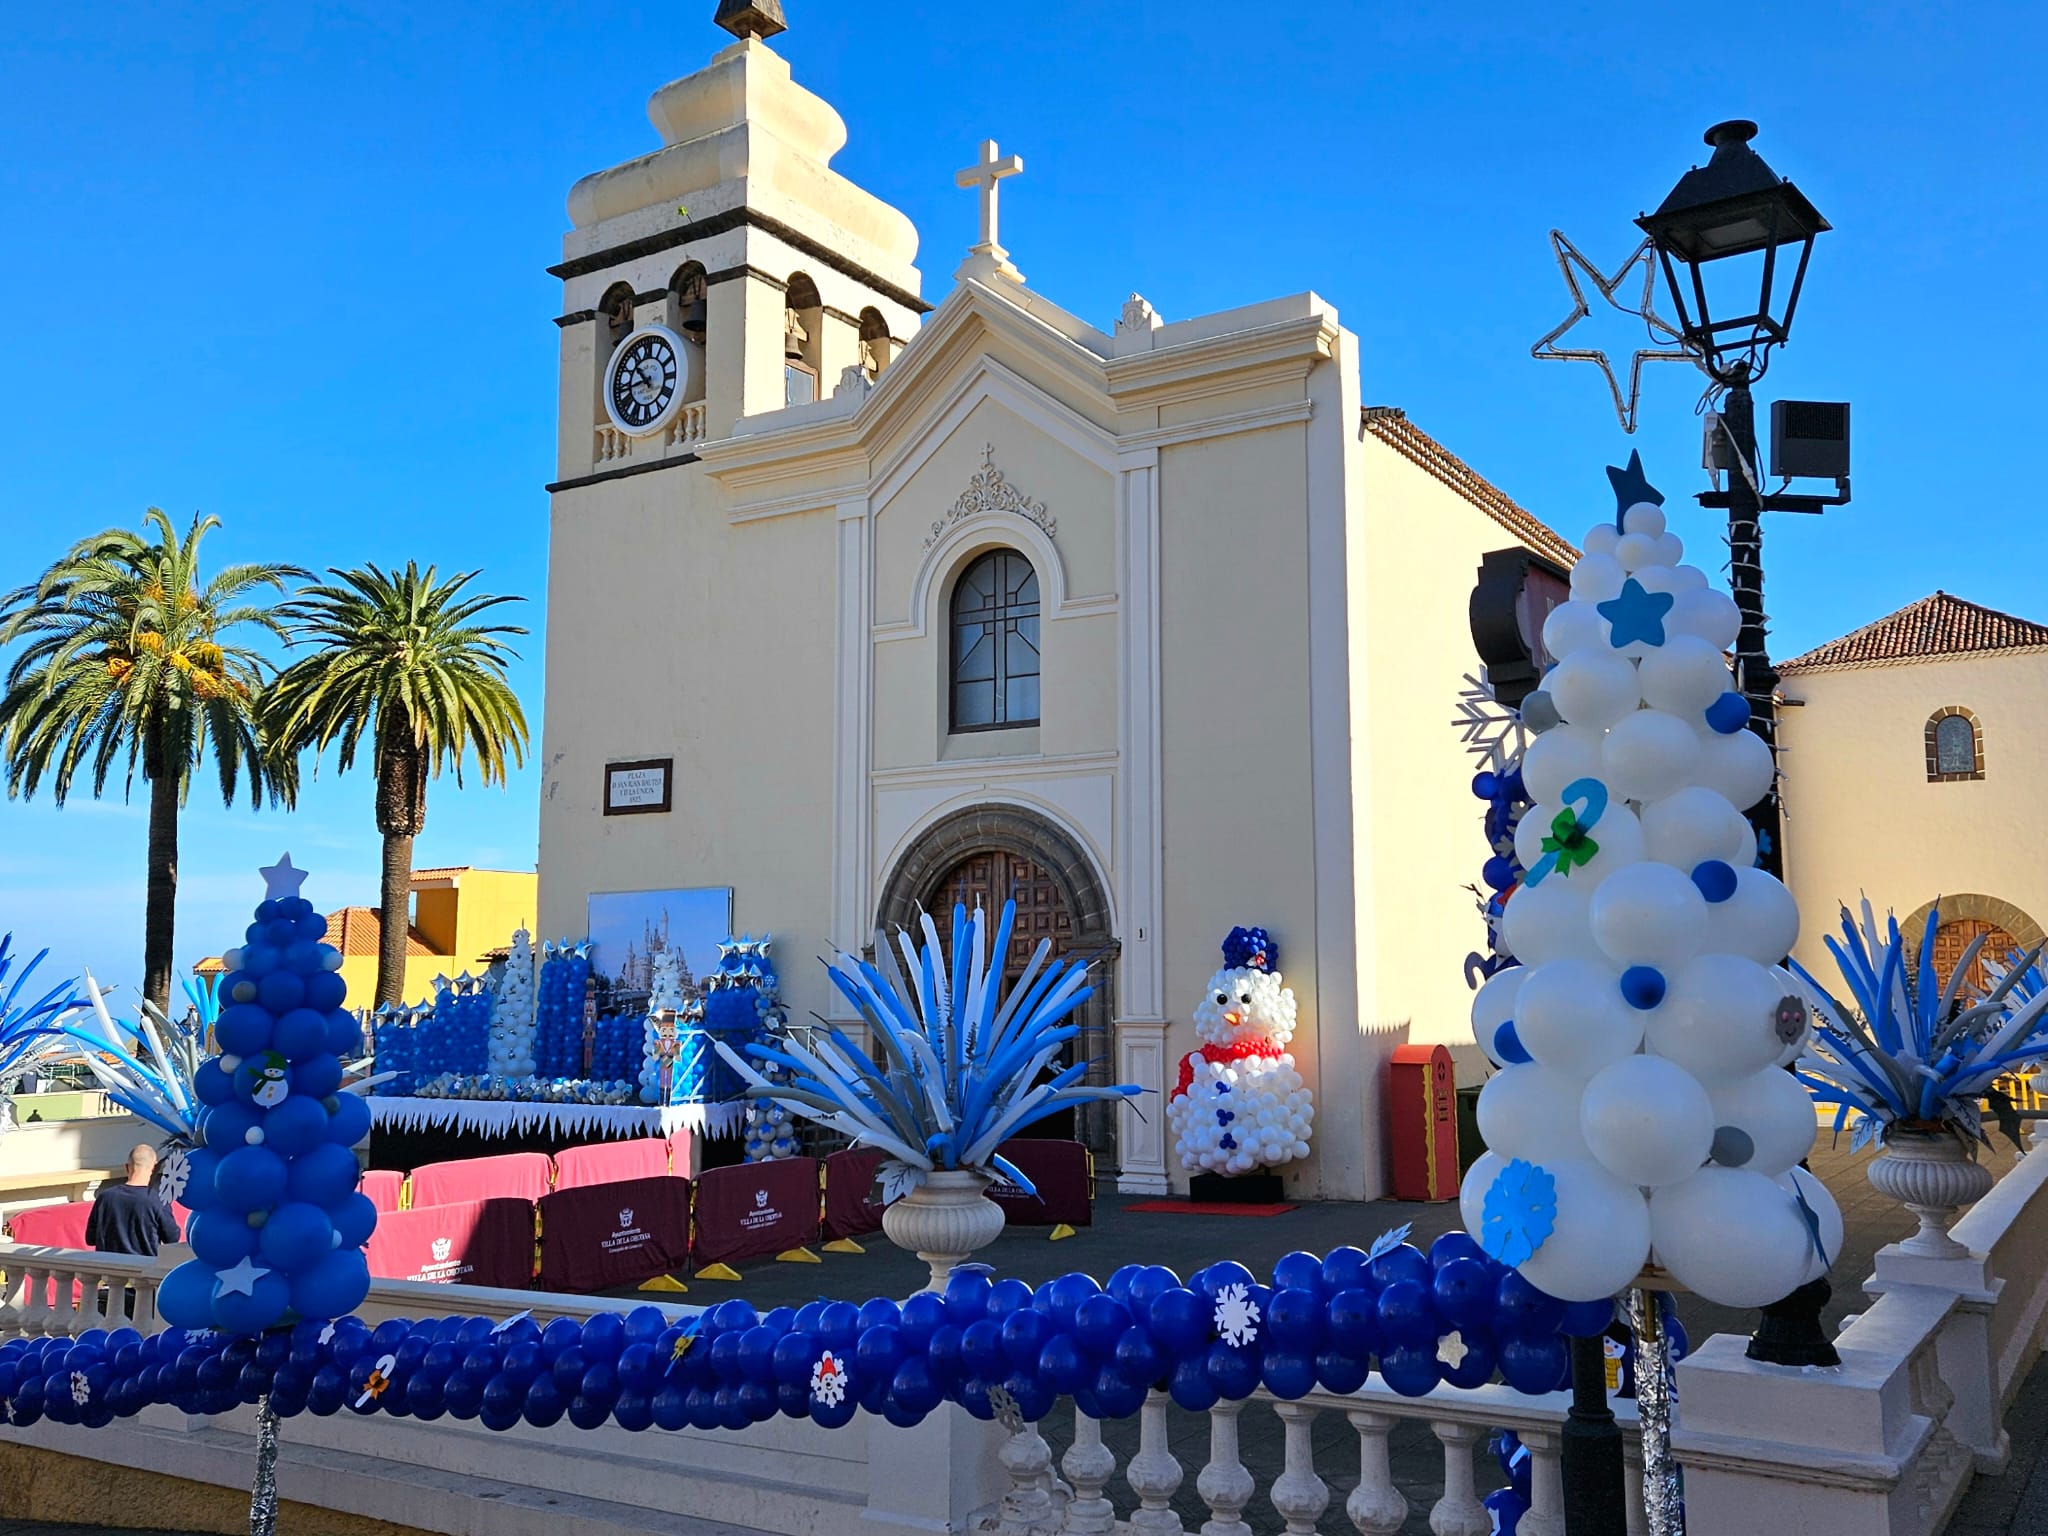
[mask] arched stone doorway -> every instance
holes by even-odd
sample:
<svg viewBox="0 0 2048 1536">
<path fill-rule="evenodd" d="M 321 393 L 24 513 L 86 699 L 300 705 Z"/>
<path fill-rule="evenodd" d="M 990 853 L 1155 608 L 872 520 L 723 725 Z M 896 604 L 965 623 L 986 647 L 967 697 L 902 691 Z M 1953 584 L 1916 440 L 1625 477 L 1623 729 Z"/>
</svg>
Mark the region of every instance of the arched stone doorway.
<svg viewBox="0 0 2048 1536">
<path fill-rule="evenodd" d="M 1986 939 L 1965 981 L 1968 989 L 1980 995 L 1988 988 L 1990 978 L 1984 962 L 1988 959 L 2002 966 L 2010 963 L 2016 952 L 2024 952 L 2043 941 L 2043 929 L 2031 916 L 2014 904 L 1982 894 L 1963 893 L 1939 899 L 1940 924 L 1936 930 L 1933 960 L 1938 984 L 1944 987 L 1963 953 L 1981 933 Z M 1901 924 L 1901 935 L 1910 955 L 1917 956 L 1934 903 L 1921 907 Z"/>
<path fill-rule="evenodd" d="M 977 899 L 994 914 L 1013 895 L 1019 907 L 1010 954 L 1004 960 L 1006 977 L 1018 976 L 1041 938 L 1051 939 L 1053 954 L 1091 958 L 1092 995 L 1074 1018 L 1082 1033 L 1071 1045 L 1072 1058 L 1088 1062 L 1087 1082 L 1111 1082 L 1118 942 L 1111 932 L 1107 892 L 1090 858 L 1070 836 L 1045 817 L 1017 806 L 971 807 L 946 816 L 929 828 L 902 858 L 885 883 L 877 909 L 878 928 L 915 927 L 920 910 L 934 914 L 944 943 L 950 940 L 950 911 L 957 900 L 972 907 Z M 1116 1118 L 1113 1104 L 1085 1105 L 1070 1127 L 1055 1119 L 1040 1123 L 1042 1131 L 1075 1136 L 1095 1154 L 1101 1174 L 1115 1171 Z"/>
</svg>

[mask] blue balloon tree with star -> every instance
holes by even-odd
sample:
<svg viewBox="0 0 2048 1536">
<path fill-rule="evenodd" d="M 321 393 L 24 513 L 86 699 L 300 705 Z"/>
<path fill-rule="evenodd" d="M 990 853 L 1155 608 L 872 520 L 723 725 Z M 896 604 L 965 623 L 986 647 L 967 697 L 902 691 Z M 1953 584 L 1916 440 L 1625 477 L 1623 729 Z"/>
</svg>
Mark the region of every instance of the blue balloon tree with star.
<svg viewBox="0 0 2048 1536">
<path fill-rule="evenodd" d="M 371 1283 L 363 1247 L 376 1222 L 375 1205 L 358 1190 L 359 1172 L 353 1148 L 369 1131 L 370 1115 L 360 1095 L 342 1090 L 342 1056 L 361 1053 L 358 1020 L 345 1010 L 339 951 L 324 942 L 326 919 L 298 892 L 305 876 L 286 856 L 263 870 L 267 889 L 240 948 L 228 952 L 214 1031 L 218 1053 L 201 1064 L 192 1085 L 201 1104 L 183 1183 L 183 1203 L 194 1212 L 187 1235 L 195 1256 L 167 1275 L 158 1295 L 158 1310 L 174 1326 L 251 1336 L 288 1323 L 344 1318 L 363 1302 Z"/>
</svg>

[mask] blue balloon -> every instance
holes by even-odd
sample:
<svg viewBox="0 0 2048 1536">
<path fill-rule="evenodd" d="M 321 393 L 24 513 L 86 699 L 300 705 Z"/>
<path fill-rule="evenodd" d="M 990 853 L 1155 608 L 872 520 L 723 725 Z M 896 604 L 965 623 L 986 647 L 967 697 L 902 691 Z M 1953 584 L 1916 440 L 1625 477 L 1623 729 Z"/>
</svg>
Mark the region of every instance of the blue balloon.
<svg viewBox="0 0 2048 1536">
<path fill-rule="evenodd" d="M 1321 1294 L 1323 1261 L 1313 1254 L 1297 1250 L 1282 1257 L 1273 1267 L 1272 1282 L 1276 1294 L 1288 1289 L 1304 1290 L 1316 1297 Z"/>
<path fill-rule="evenodd" d="M 274 1272 L 258 1276 L 247 1292 L 217 1292 L 213 1298 L 211 1310 L 215 1325 L 226 1331 L 241 1334 L 258 1333 L 275 1325 L 284 1314 L 290 1302 L 291 1286 L 285 1277 Z"/>
<path fill-rule="evenodd" d="M 949 1278 L 944 1297 L 949 1319 L 954 1325 L 964 1329 L 985 1315 L 987 1296 L 993 1284 L 982 1271 L 955 1271 Z"/>
<path fill-rule="evenodd" d="M 1169 1363 L 1166 1354 L 1143 1326 L 1134 1324 L 1121 1334 L 1109 1361 L 1124 1379 L 1150 1386 L 1160 1380 L 1167 1372 Z"/>
<path fill-rule="evenodd" d="M 213 1323 L 211 1300 L 216 1278 L 215 1269 L 196 1258 L 176 1266 L 159 1284 L 157 1295 L 158 1312 L 163 1318 L 181 1328 L 209 1328 Z"/>
<path fill-rule="evenodd" d="M 209 1058 L 202 1062 L 194 1074 L 193 1087 L 195 1095 L 203 1105 L 212 1106 L 229 1102 L 234 1096 L 234 1085 L 229 1075 L 220 1068 L 217 1059 Z"/>
<path fill-rule="evenodd" d="M 348 1195 L 333 1211 L 330 1218 L 335 1231 L 341 1237 L 341 1247 L 359 1247 L 368 1240 L 376 1224 L 377 1214 L 375 1203 L 359 1190 Z"/>
<path fill-rule="evenodd" d="M 536 1427 L 547 1428 L 560 1421 L 568 1403 L 551 1377 L 545 1375 L 536 1379 L 527 1391 L 524 1412 L 525 1420 Z"/>
<path fill-rule="evenodd" d="M 1322 1343 L 1324 1308 L 1316 1292 L 1298 1288 L 1276 1289 L 1266 1310 L 1266 1332 L 1270 1343 L 1283 1351 L 1312 1356 Z"/>
<path fill-rule="evenodd" d="M 1203 1273 L 1203 1284 L 1199 1287 L 1189 1287 L 1213 1297 L 1215 1293 L 1231 1285 L 1244 1285 L 1248 1290 L 1257 1283 L 1256 1277 L 1244 1266 L 1232 1260 L 1225 1260 L 1210 1266 Z"/>
<path fill-rule="evenodd" d="M 1115 1270 L 1104 1288 L 1110 1296 L 1120 1301 L 1126 1300 L 1132 1285 L 1145 1268 L 1142 1264 L 1127 1263 Z"/>
<path fill-rule="evenodd" d="M 1132 1324 L 1132 1312 L 1123 1302 L 1108 1293 L 1085 1299 L 1076 1311 L 1074 1335 L 1081 1347 L 1099 1358 L 1106 1357 L 1113 1351 L 1124 1330 Z"/>
<path fill-rule="evenodd" d="M 290 1287 L 290 1308 L 301 1317 L 320 1319 L 343 1318 L 360 1306 L 368 1294 L 370 1279 L 366 1260 L 360 1249 L 346 1247 L 333 1250 L 293 1278 Z"/>
<path fill-rule="evenodd" d="M 1187 1288 L 1175 1287 L 1154 1298 L 1146 1320 L 1154 1337 L 1174 1355 L 1184 1354 L 1207 1342 L 1210 1335 L 1212 1304 Z"/>
<path fill-rule="evenodd" d="M 269 1048 L 273 1025 L 272 1017 L 264 1008 L 253 1003 L 234 1002 L 223 1009 L 214 1026 L 215 1040 L 221 1055 L 246 1058 Z"/>
<path fill-rule="evenodd" d="M 250 1227 L 245 1217 L 235 1212 L 215 1209 L 195 1213 L 188 1222 L 187 1241 L 197 1258 L 216 1269 L 233 1267 L 237 1262 L 256 1253 L 259 1232 Z"/>
<path fill-rule="evenodd" d="M 971 1375 L 999 1380 L 1007 1367 L 1002 1345 L 1002 1324 L 993 1319 L 983 1318 L 965 1328 L 962 1335 L 961 1356 L 964 1367 Z"/>
<path fill-rule="evenodd" d="M 1095 1378 L 1097 1368 L 1081 1351 L 1070 1334 L 1055 1333 L 1045 1342 L 1036 1365 L 1036 1372 L 1055 1393 L 1069 1394 Z"/>
<path fill-rule="evenodd" d="M 334 1106 L 327 1120 L 325 1135 L 328 1142 L 346 1148 L 352 1148 L 361 1142 L 370 1131 L 371 1117 L 367 1104 L 360 1096 L 353 1094 L 333 1095 Z"/>
<path fill-rule="evenodd" d="M 339 1060 L 332 1054 L 325 1052 L 297 1063 L 290 1070 L 292 1092 L 319 1101 L 336 1092 L 343 1078 L 343 1069 Z"/>
<path fill-rule="evenodd" d="M 1615 1309 L 1612 1298 L 1604 1298 L 1597 1301 L 1567 1304 L 1558 1328 L 1560 1333 L 1569 1338 L 1587 1338 L 1602 1335 L 1614 1319 Z"/>
<path fill-rule="evenodd" d="M 505 1347 L 499 1377 L 505 1384 L 507 1391 L 515 1391 L 522 1395 L 530 1384 L 541 1375 L 545 1365 L 540 1344 L 536 1341 L 522 1341 Z"/>
<path fill-rule="evenodd" d="M 1411 1349 L 1433 1344 L 1438 1335 L 1439 1328 L 1430 1290 L 1416 1279 L 1400 1279 L 1387 1286 L 1379 1295 L 1377 1306 L 1379 1328 L 1384 1339 L 1397 1349 L 1404 1346 Z"/>
<path fill-rule="evenodd" d="M 266 1210 L 279 1202 L 287 1189 L 287 1165 L 278 1154 L 261 1145 L 245 1145 L 224 1155 L 216 1172 L 215 1186 L 224 1210 L 245 1213 Z M 218 1115 L 224 1111 L 216 1110 L 208 1113 Z"/>
<path fill-rule="evenodd" d="M 902 1411 L 913 1416 L 913 1422 L 935 1410 L 942 1400 L 941 1390 L 933 1379 L 922 1355 L 909 1355 L 896 1366 L 890 1393 Z"/>
<path fill-rule="evenodd" d="M 1012 1312 L 1031 1305 L 1032 1289 L 1019 1279 L 1007 1278 L 992 1284 L 985 1306 L 986 1316 L 1000 1321 Z"/>
<path fill-rule="evenodd" d="M 1074 1272 L 1060 1277 L 1051 1284 L 1049 1312 L 1056 1325 L 1063 1329 L 1071 1329 L 1080 1305 L 1090 1297 L 1100 1293 L 1100 1288 L 1090 1275 Z"/>
<path fill-rule="evenodd" d="M 283 969 L 275 969 L 262 977 L 258 984 L 257 1001 L 273 1015 L 283 1015 L 299 1007 L 304 1000 L 304 985 L 300 978 Z"/>
<path fill-rule="evenodd" d="M 489 1378 L 457 1374 L 446 1381 L 443 1390 L 443 1403 L 449 1415 L 459 1420 L 476 1419 L 480 1413 L 484 1381 Z"/>
<path fill-rule="evenodd" d="M 270 1048 L 284 1055 L 289 1061 L 299 1062 L 327 1053 L 327 1021 L 323 1014 L 300 1006 L 287 1012 L 275 1022 Z"/>
<path fill-rule="evenodd" d="M 1146 1266 L 1132 1281 L 1125 1299 L 1135 1317 L 1146 1316 L 1153 1301 L 1166 1292 L 1180 1287 L 1179 1277 L 1168 1267 L 1157 1265 Z"/>
<path fill-rule="evenodd" d="M 1519 1272 L 1510 1270 L 1498 1281 L 1496 1297 L 1498 1311 L 1494 1329 L 1502 1339 L 1515 1338 L 1534 1340 L 1554 1336 L 1563 1320 L 1566 1303 L 1542 1291 L 1524 1278 Z"/>
<path fill-rule="evenodd" d="M 628 1343 L 643 1342 L 651 1344 L 661 1336 L 670 1325 L 667 1317 L 658 1306 L 644 1304 L 629 1311 L 625 1318 L 625 1336 Z M 780 1331 L 786 1331 L 789 1324 L 785 1322 Z"/>
<path fill-rule="evenodd" d="M 269 1110 L 263 1120 L 264 1146 L 284 1158 L 297 1157 L 320 1143 L 328 1130 L 328 1115 L 318 1100 L 294 1093 Z"/>
<path fill-rule="evenodd" d="M 581 1325 L 572 1319 L 558 1318 L 551 1321 L 542 1333 L 540 1344 L 544 1361 L 551 1366 L 556 1358 L 566 1351 L 579 1345 L 581 1337 Z"/>
<path fill-rule="evenodd" d="M 624 1346 L 625 1330 L 623 1318 L 618 1313 L 600 1312 L 585 1320 L 582 1332 L 581 1347 L 586 1357 L 594 1361 L 615 1362 Z"/>
<path fill-rule="evenodd" d="M 741 1333 L 737 1331 L 726 1331 L 716 1335 L 710 1342 L 707 1359 L 717 1381 L 725 1385 L 737 1385 L 743 1376 L 739 1355 Z"/>
<path fill-rule="evenodd" d="M 1493 1048 L 1495 1056 L 1503 1062 L 1511 1065 L 1528 1063 L 1534 1059 L 1520 1040 L 1512 1019 L 1504 1022 L 1496 1029 Z"/>
<path fill-rule="evenodd" d="M 1380 1345 L 1376 1292 L 1367 1289 L 1347 1288 L 1332 1295 L 1326 1307 L 1327 1331 L 1331 1347 L 1351 1356 L 1366 1358 Z"/>
<path fill-rule="evenodd" d="M 444 1383 L 433 1375 L 423 1372 L 412 1374 L 405 1387 L 405 1400 L 409 1414 L 424 1421 L 430 1421 L 439 1417 L 444 1409 L 443 1397 Z"/>
<path fill-rule="evenodd" d="M 1341 1291 L 1365 1287 L 1368 1262 L 1365 1252 L 1353 1246 L 1345 1245 L 1332 1250 L 1322 1261 L 1322 1292 L 1332 1297 Z"/>
<path fill-rule="evenodd" d="M 1112 1366 L 1104 1366 L 1097 1375 L 1092 1391 L 1103 1416 L 1109 1418 L 1127 1418 L 1137 1413 L 1146 1398 L 1147 1384 L 1128 1381 Z M 1013 1384 L 1007 1381 L 1003 1384 L 1016 1395 Z M 1257 1382 L 1254 1373 L 1253 1386 Z M 1245 1396 L 1252 1388 L 1247 1387 Z"/>
<path fill-rule="evenodd" d="M 1276 1397 L 1285 1400 L 1297 1399 L 1312 1391 L 1315 1385 L 1315 1366 L 1312 1356 L 1289 1350 L 1272 1350 L 1264 1356 L 1261 1371 L 1263 1386 Z"/>
<path fill-rule="evenodd" d="M 1236 1348 L 1220 1339 L 1210 1344 L 1205 1365 L 1206 1373 L 1211 1384 L 1222 1398 L 1235 1401 L 1247 1398 L 1259 1383 L 1259 1356 L 1251 1350 Z"/>
<path fill-rule="evenodd" d="M 250 1145 L 247 1133 L 261 1126 L 262 1112 L 239 1100 L 205 1109 L 199 1117 L 197 1129 L 201 1142 L 217 1156 L 223 1158 Z"/>
<path fill-rule="evenodd" d="M 1205 1412 L 1217 1402 L 1220 1394 L 1207 1373 L 1207 1358 L 1205 1352 L 1196 1351 L 1182 1355 L 1176 1364 L 1168 1382 L 1169 1394 L 1177 1405 L 1191 1412 Z"/>
<path fill-rule="evenodd" d="M 925 1355 L 934 1377 L 949 1391 L 958 1386 L 964 1378 L 966 1370 L 963 1353 L 964 1330 L 949 1323 L 934 1331 Z"/>
<path fill-rule="evenodd" d="M 333 1210 L 356 1188 L 359 1178 L 359 1168 L 353 1153 L 346 1147 L 329 1143 L 316 1147 L 291 1161 L 285 1190 L 293 1200 L 304 1201 L 325 1210 Z"/>
<path fill-rule="evenodd" d="M 943 1298 L 934 1293 L 922 1292 L 911 1296 L 902 1303 L 900 1325 L 907 1353 L 922 1354 L 936 1330 L 947 1323 L 947 1309 Z"/>
<path fill-rule="evenodd" d="M 288 1202 L 271 1211 L 259 1234 L 259 1248 L 267 1265 L 290 1276 L 310 1268 L 335 1250 L 333 1225 L 321 1209 L 303 1202 Z"/>
<path fill-rule="evenodd" d="M 865 1383 L 871 1387 L 878 1383 L 885 1387 L 892 1378 L 896 1364 L 904 1356 L 900 1330 L 890 1324 L 863 1329 L 854 1357 L 856 1383 Z"/>
<path fill-rule="evenodd" d="M 1484 1249 L 1465 1231 L 1453 1229 L 1440 1235 L 1431 1243 L 1428 1255 L 1431 1265 L 1439 1271 L 1453 1260 L 1468 1259 L 1485 1262 Z"/>
<path fill-rule="evenodd" d="M 1425 1395 L 1438 1384 L 1439 1370 L 1434 1348 L 1403 1344 L 1383 1352 L 1379 1360 L 1379 1373 L 1389 1387 L 1401 1395 L 1415 1397 Z"/>
<path fill-rule="evenodd" d="M 1369 1361 L 1367 1357 L 1329 1348 L 1318 1353 L 1314 1363 L 1316 1380 L 1326 1391 L 1347 1395 L 1362 1386 L 1369 1374 Z"/>
<path fill-rule="evenodd" d="M 1563 1340 L 1553 1335 L 1546 1338 L 1506 1337 L 1498 1344 L 1498 1365 L 1502 1378 L 1517 1391 L 1533 1395 L 1556 1390 L 1561 1374 L 1569 1370 L 1569 1350 Z"/>
<path fill-rule="evenodd" d="M 1001 1324 L 1002 1350 L 1009 1369 L 1022 1371 L 1032 1369 L 1053 1326 L 1047 1315 L 1032 1309 L 1021 1309 L 1009 1314 Z"/>
<path fill-rule="evenodd" d="M 346 983 L 339 973 L 324 970 L 304 977 L 304 1006 L 325 1013 L 341 1007 L 346 997 Z"/>
<path fill-rule="evenodd" d="M 1374 1283 L 1383 1291 L 1397 1281 L 1408 1280 L 1427 1286 L 1432 1282 L 1434 1271 L 1429 1259 L 1412 1245 L 1404 1243 L 1391 1248 L 1372 1261 L 1368 1271 Z"/>
<path fill-rule="evenodd" d="M 664 1430 L 675 1431 L 684 1428 L 688 1422 L 685 1390 L 678 1386 L 664 1385 L 654 1392 L 650 1400 L 650 1410 L 654 1423 Z M 488 1425 L 489 1393 L 487 1388 L 486 1397 L 486 1421 Z"/>
<path fill-rule="evenodd" d="M 1436 1309 L 1446 1321 L 1460 1330 L 1486 1327 L 1492 1322 L 1497 1308 L 1497 1284 L 1493 1270 L 1481 1260 L 1460 1257 L 1452 1259 L 1437 1271 L 1432 1288 Z"/>
<path fill-rule="evenodd" d="M 577 1394 L 568 1404 L 567 1415 L 572 1425 L 585 1431 L 601 1427 L 610 1416 L 612 1403 L 610 1399 L 600 1400 Z"/>
<path fill-rule="evenodd" d="M 1485 1384 L 1492 1379 L 1497 1363 L 1494 1341 L 1482 1330 L 1461 1330 L 1457 1336 L 1463 1349 L 1457 1365 L 1439 1357 L 1439 1373 L 1445 1382 L 1462 1390 L 1469 1390 Z"/>
</svg>

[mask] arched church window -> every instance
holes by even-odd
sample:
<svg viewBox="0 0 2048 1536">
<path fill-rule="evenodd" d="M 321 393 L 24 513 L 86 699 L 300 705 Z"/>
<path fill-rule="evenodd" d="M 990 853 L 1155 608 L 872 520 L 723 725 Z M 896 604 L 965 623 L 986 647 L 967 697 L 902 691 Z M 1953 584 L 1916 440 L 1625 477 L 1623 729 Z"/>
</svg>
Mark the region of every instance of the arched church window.
<svg viewBox="0 0 2048 1536">
<path fill-rule="evenodd" d="M 808 403 L 820 397 L 822 331 L 824 320 L 822 302 L 815 284 L 807 275 L 799 273 L 790 279 L 786 292 L 784 356 L 785 368 L 785 404 L 792 405 Z"/>
<path fill-rule="evenodd" d="M 634 292 L 630 284 L 618 283 L 608 289 L 599 303 L 597 321 L 599 332 L 597 349 L 599 369 L 601 375 L 617 347 L 634 330 L 635 308 Z"/>
<path fill-rule="evenodd" d="M 951 597 L 951 729 L 960 732 L 1039 724 L 1040 714 L 1039 585 L 1030 560 L 1017 550 L 996 549 L 977 557 L 960 576 Z"/>
<path fill-rule="evenodd" d="M 683 264 L 673 275 L 668 286 L 667 321 L 669 327 L 688 340 L 703 345 L 708 319 L 708 289 L 706 273 L 702 265 L 694 261 Z"/>
<path fill-rule="evenodd" d="M 1981 779 L 1984 775 L 1983 745 L 1979 724 L 1973 713 L 1959 706 L 1949 706 L 1938 711 L 1928 721 L 1925 730 L 1926 766 L 1929 782 L 1939 782 Z"/>
</svg>

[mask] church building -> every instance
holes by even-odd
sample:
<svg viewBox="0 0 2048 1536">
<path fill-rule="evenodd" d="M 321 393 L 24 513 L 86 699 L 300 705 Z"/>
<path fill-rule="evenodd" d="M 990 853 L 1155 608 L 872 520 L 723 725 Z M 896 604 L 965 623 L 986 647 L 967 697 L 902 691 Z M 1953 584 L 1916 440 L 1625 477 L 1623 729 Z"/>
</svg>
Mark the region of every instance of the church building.
<svg viewBox="0 0 2048 1536">
<path fill-rule="evenodd" d="M 1291 1197 L 1370 1198 L 1384 1192 L 1386 1058 L 1403 1040 L 1469 1041 L 1466 957 L 1485 942 L 1471 887 L 1488 852 L 1452 712 L 1474 658 L 1466 607 L 1482 554 L 1519 545 L 1569 563 L 1571 547 L 1391 408 L 1367 406 L 1358 341 L 1330 302 L 1308 291 L 1173 320 L 1134 293 L 1080 295 L 1102 325 L 1033 290 L 997 235 L 1001 191 L 1022 162 L 985 142 L 958 180 L 979 202 L 980 237 L 944 284 L 925 284 L 912 222 L 829 167 L 847 128 L 768 45 L 780 7 L 726 3 L 719 18 L 739 39 L 648 103 L 660 147 L 576 183 L 561 263 L 559 467 L 552 494 L 539 898 L 542 933 L 582 934 L 591 893 L 730 886 L 736 928 L 771 933 L 792 1019 L 847 1014 L 812 955 L 861 948 L 920 910 L 1018 900 L 1018 965 L 1040 937 L 1098 960 L 1079 1045 L 1097 1077 L 1154 1090 L 1073 1130 L 1126 1192 L 1184 1189 L 1164 1111 L 1222 940 L 1235 924 L 1264 926 L 1300 1008 L 1292 1052 L 1317 1104 L 1311 1157 L 1283 1169 Z"/>
</svg>

